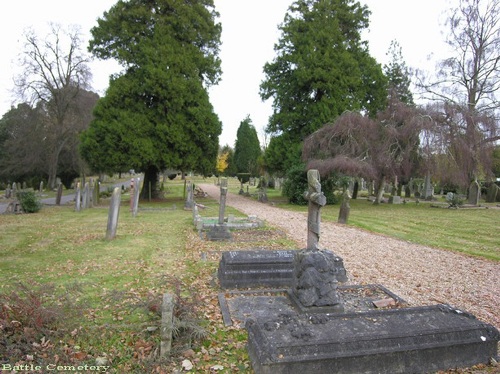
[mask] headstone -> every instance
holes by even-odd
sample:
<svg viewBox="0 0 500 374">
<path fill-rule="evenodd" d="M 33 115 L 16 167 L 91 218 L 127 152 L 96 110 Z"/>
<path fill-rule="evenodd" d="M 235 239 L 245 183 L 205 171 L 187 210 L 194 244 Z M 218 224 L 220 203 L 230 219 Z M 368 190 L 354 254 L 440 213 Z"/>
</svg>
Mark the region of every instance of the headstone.
<svg viewBox="0 0 500 374">
<path fill-rule="evenodd" d="M 39 187 L 39 193 L 42 193 L 44 189 L 44 185 L 43 181 L 41 181 Z"/>
<path fill-rule="evenodd" d="M 121 190 L 119 187 L 115 187 L 111 197 L 111 200 L 108 215 L 108 219 L 106 235 L 106 240 L 113 240 L 116 236 L 120 206 L 121 198 Z"/>
<path fill-rule="evenodd" d="M 135 178 L 134 183 L 135 189 L 134 187 L 133 194 L 133 207 L 132 209 L 133 217 L 137 217 L 136 216 L 138 212 L 138 207 L 140 191 L 139 185 L 140 187 L 140 178 L 138 177 L 139 178 Z M 132 194 L 131 197 L 132 199 Z"/>
<path fill-rule="evenodd" d="M 218 223 L 213 225 L 207 233 L 206 235 L 208 240 L 215 241 L 227 241 L 232 239 L 232 236 L 226 224 L 224 219 L 226 199 L 227 193 L 227 178 L 223 178 L 221 181 L 220 194 L 219 215 L 218 219 Z"/>
<path fill-rule="evenodd" d="M 343 194 L 342 199 L 340 210 L 339 209 L 338 223 L 343 224 L 347 224 L 350 210 L 349 200 L 350 202 L 351 197 L 349 193 L 349 190 L 345 190 Z"/>
<path fill-rule="evenodd" d="M 17 186 L 16 182 L 13 182 L 12 185 L 11 196 L 12 198 L 16 198 L 17 196 Z"/>
<path fill-rule="evenodd" d="M 469 314 L 446 305 L 380 310 L 357 313 L 323 314 L 318 315 L 298 314 L 275 314 L 247 320 L 248 340 L 247 347 L 252 366 L 256 374 L 353 373 L 427 373 L 488 363 L 491 357 L 496 357 L 500 334 L 494 326 L 480 322 Z"/>
<path fill-rule="evenodd" d="M 186 193 L 186 199 L 184 207 L 186 210 L 190 210 L 193 208 L 194 200 L 193 193 L 193 189 L 192 182 L 190 181 L 187 182 Z"/>
<path fill-rule="evenodd" d="M 487 192 L 486 201 L 486 202 L 491 203 L 497 202 L 496 201 L 497 197 L 499 193 L 500 189 L 495 183 L 491 182 Z"/>
<path fill-rule="evenodd" d="M 77 182 L 75 194 L 75 211 L 79 212 L 81 209 L 81 193 L 80 182 Z"/>
<path fill-rule="evenodd" d="M 6 190 L 5 191 L 5 198 L 7 199 L 11 198 L 12 194 L 12 191 L 10 183 L 7 186 Z"/>
<path fill-rule="evenodd" d="M 468 203 L 472 205 L 479 205 L 479 202 L 481 194 L 481 189 L 479 184 L 477 180 L 475 180 L 470 184 L 469 188 L 468 199 Z"/>
<path fill-rule="evenodd" d="M 134 200 L 135 188 L 134 184 L 135 182 L 134 178 L 131 178 L 130 183 L 130 211 L 133 212 L 134 204 Z"/>
<path fill-rule="evenodd" d="M 164 294 L 163 296 L 161 313 L 162 317 L 161 322 L 161 334 L 160 355 L 163 359 L 170 355 L 172 343 L 173 324 L 174 308 L 174 300 L 171 294 Z"/>
<path fill-rule="evenodd" d="M 392 195 L 394 196 L 390 196 L 388 201 L 390 205 L 391 204 L 401 204 L 401 197 L 396 195 Z"/>
<path fill-rule="evenodd" d="M 423 191 L 424 189 L 424 199 L 427 200 L 432 200 L 434 193 L 434 189 L 431 182 L 431 178 L 430 174 L 427 174 L 424 181 L 424 186 Z"/>
<path fill-rule="evenodd" d="M 82 193 L 82 210 L 90 208 L 89 207 L 89 203 L 90 199 L 89 194 L 89 182 L 85 182 L 84 187 Z"/>
<path fill-rule="evenodd" d="M 95 205 L 99 205 L 100 203 L 100 182 L 101 181 L 97 180 L 94 186 L 94 192 L 93 190 L 94 198 Z"/>
<path fill-rule="evenodd" d="M 62 195 L 63 191 L 63 187 L 62 183 L 59 183 L 57 188 L 56 201 L 56 205 L 60 205 L 61 203 Z"/>
<path fill-rule="evenodd" d="M 22 185 L 22 189 L 25 190 L 27 189 L 27 185 L 26 181 L 23 181 Z"/>
<path fill-rule="evenodd" d="M 320 208 L 326 204 L 326 198 L 321 190 L 320 177 L 318 170 L 311 169 L 307 171 L 308 183 L 308 191 L 304 192 L 304 196 L 308 201 L 307 247 L 307 248 L 296 253 L 294 260 L 294 276 L 292 288 L 292 296 L 296 298 L 296 302 L 306 307 L 318 308 L 335 312 L 343 310 L 342 302 L 337 291 L 337 283 L 335 262 L 336 256 L 331 251 L 319 249 L 320 223 Z"/>
</svg>

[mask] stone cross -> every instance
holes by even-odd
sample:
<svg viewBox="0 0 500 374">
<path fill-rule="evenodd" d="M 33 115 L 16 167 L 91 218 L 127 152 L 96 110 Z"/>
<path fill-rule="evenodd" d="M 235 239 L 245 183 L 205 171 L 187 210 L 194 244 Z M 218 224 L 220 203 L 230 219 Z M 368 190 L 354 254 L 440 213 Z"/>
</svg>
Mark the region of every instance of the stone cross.
<svg viewBox="0 0 500 374">
<path fill-rule="evenodd" d="M 320 233 L 320 208 L 326 204 L 326 198 L 321 190 L 320 177 L 318 170 L 311 169 L 307 171 L 308 185 L 308 191 L 304 192 L 304 196 L 308 201 L 308 224 L 307 247 L 306 249 L 310 251 L 320 250 L 318 246 Z"/>
<path fill-rule="evenodd" d="M 219 215 L 219 219 L 218 223 L 221 225 L 224 224 L 224 220 L 225 208 L 227 192 L 227 178 L 223 178 L 221 181 L 220 194 L 220 200 Z"/>
</svg>

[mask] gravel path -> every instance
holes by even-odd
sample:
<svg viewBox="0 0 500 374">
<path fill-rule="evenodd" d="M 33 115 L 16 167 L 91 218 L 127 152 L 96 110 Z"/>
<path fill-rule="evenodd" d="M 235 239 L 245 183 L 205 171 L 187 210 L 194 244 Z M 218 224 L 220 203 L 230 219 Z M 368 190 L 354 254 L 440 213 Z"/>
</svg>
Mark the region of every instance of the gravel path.
<svg viewBox="0 0 500 374">
<path fill-rule="evenodd" d="M 461 254 L 411 243 L 351 227 L 329 222 L 321 222 L 320 247 L 332 250 L 343 259 L 349 278 L 349 283 L 360 284 L 374 283 L 381 284 L 414 306 L 445 303 L 474 314 L 477 318 L 494 325 L 500 330 L 500 263 L 466 256 Z M 297 242 L 299 248 L 305 248 L 307 235 L 306 214 L 288 211 L 234 194 L 228 193 L 226 204 L 233 207 L 246 214 L 256 215 L 270 225 L 278 227 L 287 232 L 289 237 Z M 220 190 L 217 186 L 205 184 L 200 186 L 212 198 L 219 199 Z"/>
</svg>

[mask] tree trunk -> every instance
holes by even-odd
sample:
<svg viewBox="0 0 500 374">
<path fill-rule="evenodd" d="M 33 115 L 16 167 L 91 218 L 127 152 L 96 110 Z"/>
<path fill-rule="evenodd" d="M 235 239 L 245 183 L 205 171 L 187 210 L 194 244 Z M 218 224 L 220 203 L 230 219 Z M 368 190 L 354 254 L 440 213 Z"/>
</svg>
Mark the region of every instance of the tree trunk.
<svg viewBox="0 0 500 374">
<path fill-rule="evenodd" d="M 385 188 L 385 182 L 386 184 L 385 176 L 381 176 L 377 181 L 377 193 L 376 198 L 373 204 L 380 204 L 382 200 Z"/>
<path fill-rule="evenodd" d="M 158 180 L 159 169 L 155 166 L 151 165 L 147 167 L 144 173 L 144 181 L 140 196 L 141 199 L 149 199 L 149 186 L 151 186 L 151 198 L 155 198 L 159 197 Z"/>
</svg>

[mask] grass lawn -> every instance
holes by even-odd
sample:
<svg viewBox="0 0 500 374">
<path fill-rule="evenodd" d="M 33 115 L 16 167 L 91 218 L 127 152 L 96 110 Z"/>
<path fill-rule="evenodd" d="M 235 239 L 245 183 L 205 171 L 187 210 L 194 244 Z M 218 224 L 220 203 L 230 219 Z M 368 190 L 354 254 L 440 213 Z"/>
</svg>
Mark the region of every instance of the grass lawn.
<svg viewBox="0 0 500 374">
<path fill-rule="evenodd" d="M 45 207 L 37 214 L 0 215 L 0 365 L 98 365 L 109 366 L 108 373 L 170 373 L 181 368 L 182 361 L 188 359 L 195 365 L 191 373 L 251 373 L 245 347 L 246 331 L 223 325 L 218 304 L 215 275 L 221 251 L 260 247 L 279 249 L 295 248 L 279 229 L 266 227 L 247 234 L 243 233 L 233 242 L 207 242 L 194 230 L 191 211 L 184 210 L 184 182 L 175 180 L 166 182 L 166 200 L 140 203 L 138 215 L 134 218 L 128 209 L 130 196 L 126 191 L 122 196 L 117 235 L 113 241 L 105 241 L 109 199 L 103 199 L 100 206 L 75 213 L 73 206 Z M 499 260 L 500 252 L 500 209 L 456 210 L 430 208 L 428 204 L 382 205 L 374 206 L 365 200 L 351 201 L 350 225 L 420 243 Z M 159 312 L 162 297 L 167 291 L 175 295 L 177 336 L 169 360 L 159 360 L 159 352 L 161 316 Z M 210 199 L 196 199 L 207 207 L 199 212 L 203 217 L 218 217 L 218 203 Z M 305 211 L 306 207 L 286 205 L 277 191 L 269 191 L 270 199 L 284 208 Z M 322 211 L 322 219 L 336 222 L 339 206 L 327 206 Z M 239 192 L 238 184 L 231 181 L 230 192 Z M 242 215 L 237 210 L 227 207 L 226 214 Z M 196 183 L 213 183 L 213 180 L 197 180 Z"/>
</svg>

